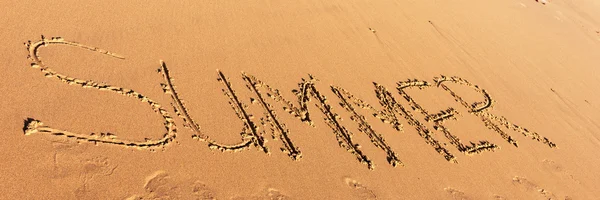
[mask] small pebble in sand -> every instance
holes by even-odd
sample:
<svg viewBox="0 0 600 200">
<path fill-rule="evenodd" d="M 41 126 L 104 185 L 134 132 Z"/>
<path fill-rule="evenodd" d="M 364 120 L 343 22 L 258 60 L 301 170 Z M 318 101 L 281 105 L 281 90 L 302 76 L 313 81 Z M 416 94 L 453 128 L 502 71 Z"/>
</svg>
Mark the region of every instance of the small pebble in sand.
<svg viewBox="0 0 600 200">
<path fill-rule="evenodd" d="M 374 33 L 376 33 L 376 30 L 375 30 L 371 28 L 369 28 L 370 31 Z"/>
</svg>

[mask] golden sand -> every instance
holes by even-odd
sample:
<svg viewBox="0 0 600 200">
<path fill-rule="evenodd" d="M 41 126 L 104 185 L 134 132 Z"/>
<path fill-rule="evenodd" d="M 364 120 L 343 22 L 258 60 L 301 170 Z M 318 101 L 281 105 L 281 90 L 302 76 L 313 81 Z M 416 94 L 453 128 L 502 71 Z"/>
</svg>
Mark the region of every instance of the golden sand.
<svg viewBox="0 0 600 200">
<path fill-rule="evenodd" d="M 597 199 L 599 195 L 600 139 L 599 75 L 600 71 L 600 3 L 589 0 L 544 1 L 293 1 L 238 1 L 130 2 L 110 1 L 92 2 L 70 1 L 42 2 L 1 1 L 0 33 L 2 113 L 0 199 L 535 199 Z"/>
</svg>

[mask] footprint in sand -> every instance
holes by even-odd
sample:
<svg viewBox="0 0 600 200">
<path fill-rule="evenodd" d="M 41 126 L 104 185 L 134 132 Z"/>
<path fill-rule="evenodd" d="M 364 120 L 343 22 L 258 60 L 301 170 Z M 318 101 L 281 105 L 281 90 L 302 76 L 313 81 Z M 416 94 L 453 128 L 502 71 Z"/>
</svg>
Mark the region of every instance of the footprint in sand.
<svg viewBox="0 0 600 200">
<path fill-rule="evenodd" d="M 545 159 L 542 161 L 544 167 L 553 173 L 559 175 L 557 176 L 562 176 L 574 181 L 575 182 L 579 184 L 580 184 L 580 181 L 574 178 L 574 176 L 561 165 L 553 160 Z"/>
<path fill-rule="evenodd" d="M 469 200 L 473 199 L 465 195 L 465 193 L 459 190 L 449 187 L 443 189 L 453 198 L 451 199 L 458 200 Z"/>
<path fill-rule="evenodd" d="M 289 200 L 294 199 L 284 194 L 278 190 L 273 188 L 269 188 L 267 189 L 249 197 L 232 197 L 231 200 Z"/>
<path fill-rule="evenodd" d="M 503 196 L 495 194 L 494 196 L 493 194 L 493 199 L 496 200 L 507 200 L 507 198 Z"/>
<path fill-rule="evenodd" d="M 157 171 L 146 178 L 146 182 L 144 185 L 145 193 L 141 195 L 135 195 L 128 198 L 128 200 L 149 199 L 191 199 L 214 200 L 215 199 L 215 192 L 212 190 L 202 182 L 198 180 L 176 180 L 167 173 L 163 171 Z"/>
<path fill-rule="evenodd" d="M 357 181 L 351 178 L 347 177 L 345 177 L 344 180 L 347 185 L 354 190 L 354 195 L 360 199 L 371 200 L 373 200 L 378 199 L 376 194 L 371 190 L 366 187 Z"/>
<path fill-rule="evenodd" d="M 551 199 L 557 199 L 557 197 L 549 191 L 546 190 L 540 187 L 536 184 L 523 177 L 515 176 L 513 179 L 513 184 L 516 185 L 521 186 L 520 188 L 526 192 L 530 192 L 539 194 L 540 195 L 546 199 L 550 200 Z"/>
<path fill-rule="evenodd" d="M 73 194 L 80 199 L 93 199 L 98 197 L 103 191 L 94 190 L 94 179 L 101 176 L 111 176 L 118 166 L 112 163 L 107 157 L 94 155 L 86 151 L 86 146 L 68 143 L 53 141 L 52 144 L 54 149 L 52 170 L 49 174 L 51 179 L 67 188 L 73 188 Z"/>
<path fill-rule="evenodd" d="M 83 184 L 75 190 L 75 196 L 79 199 L 91 199 L 91 197 L 97 197 L 98 195 L 97 193 L 102 191 L 97 191 L 91 190 L 89 182 L 93 179 L 98 176 L 108 176 L 112 175 L 117 166 L 111 164 L 107 157 L 93 157 L 86 159 L 82 163 L 82 172 L 80 176 L 83 180 Z"/>
</svg>

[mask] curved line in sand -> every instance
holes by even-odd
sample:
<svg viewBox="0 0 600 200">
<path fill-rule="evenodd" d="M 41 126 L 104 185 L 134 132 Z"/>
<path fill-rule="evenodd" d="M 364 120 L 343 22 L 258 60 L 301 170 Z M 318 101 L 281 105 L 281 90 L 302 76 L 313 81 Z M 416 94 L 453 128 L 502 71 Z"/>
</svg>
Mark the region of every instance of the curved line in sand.
<svg viewBox="0 0 600 200">
<path fill-rule="evenodd" d="M 81 44 L 76 42 L 66 41 L 59 37 L 53 37 L 49 40 L 42 35 L 42 39 L 33 43 L 29 41 L 25 44 L 29 52 L 28 58 L 32 61 L 31 67 L 40 69 L 47 78 L 56 78 L 62 82 L 71 85 L 78 85 L 84 88 L 94 88 L 103 91 L 110 91 L 125 96 L 134 98 L 151 106 L 153 111 L 161 115 L 164 120 L 166 132 L 162 139 L 156 140 L 147 139 L 143 142 L 118 139 L 115 134 L 106 133 L 86 135 L 69 132 L 44 126 L 42 122 L 38 120 L 30 118 L 25 120 L 23 129 L 26 136 L 35 133 L 44 133 L 57 136 L 61 136 L 69 138 L 74 138 L 81 141 L 86 141 L 94 143 L 102 143 L 130 147 L 148 148 L 149 147 L 159 147 L 167 145 L 176 138 L 176 126 L 172 118 L 166 110 L 162 108 L 160 104 L 139 93 L 129 89 L 109 85 L 95 82 L 90 80 L 85 80 L 67 76 L 56 72 L 52 70 L 44 64 L 38 55 L 40 47 L 46 47 L 50 45 L 64 45 L 76 47 L 108 55 L 115 58 L 124 59 L 124 57 L 108 51 L 94 47 Z"/>
</svg>

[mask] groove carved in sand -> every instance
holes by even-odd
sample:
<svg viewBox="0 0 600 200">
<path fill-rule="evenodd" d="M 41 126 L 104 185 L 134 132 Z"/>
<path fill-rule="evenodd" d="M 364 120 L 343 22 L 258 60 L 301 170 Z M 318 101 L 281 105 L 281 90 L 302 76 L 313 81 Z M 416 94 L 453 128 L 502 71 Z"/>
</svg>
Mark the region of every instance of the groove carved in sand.
<svg viewBox="0 0 600 200">
<path fill-rule="evenodd" d="M 493 151 L 499 148 L 498 146 L 487 141 L 481 141 L 478 143 L 469 142 L 472 144 L 470 146 L 463 144 L 457 136 L 451 133 L 449 129 L 444 126 L 443 122 L 447 120 L 452 119 L 456 120 L 455 116 L 459 113 L 452 108 L 447 109 L 435 114 L 429 114 L 429 112 L 423 108 L 411 97 L 405 92 L 405 89 L 412 88 L 416 87 L 421 90 L 428 88 L 432 85 L 425 81 L 421 81 L 414 79 L 416 80 L 410 80 L 398 83 L 397 89 L 399 93 L 404 99 L 408 101 L 412 109 L 424 115 L 426 121 L 434 123 L 434 129 L 443 132 L 445 137 L 449 140 L 451 144 L 455 146 L 460 152 L 469 155 L 477 154 L 486 151 Z"/>
<path fill-rule="evenodd" d="M 251 99 L 252 103 L 259 103 L 264 110 L 266 118 L 262 118 L 262 121 L 266 122 L 270 127 L 271 132 L 274 139 L 278 138 L 283 142 L 282 152 L 286 153 L 291 159 L 296 160 L 300 159 L 302 155 L 298 147 L 294 145 L 289 136 L 290 132 L 285 123 L 280 120 L 270 104 L 266 102 L 265 98 L 259 89 L 264 85 L 264 86 L 268 87 L 254 77 L 250 76 L 245 73 L 242 73 L 243 78 L 247 84 L 247 87 L 256 95 L 256 99 Z"/>
<path fill-rule="evenodd" d="M 233 92 L 228 81 L 224 83 L 229 91 L 223 90 L 224 94 L 230 98 L 230 104 L 236 113 L 236 114 L 244 123 L 244 127 L 241 133 L 242 137 L 242 141 L 240 143 L 231 145 L 221 144 L 211 139 L 206 135 L 202 133 L 200 126 L 191 116 L 183 100 L 177 92 L 173 83 L 173 79 L 170 74 L 167 65 L 161 60 L 161 66 L 157 71 L 162 74 L 164 81 L 161 85 L 163 92 L 171 97 L 172 101 L 172 105 L 176 113 L 183 121 L 184 127 L 189 128 L 194 132 L 192 138 L 209 143 L 208 144 L 209 148 L 213 149 L 217 149 L 221 151 L 239 151 L 248 148 L 254 142 L 260 141 L 252 138 L 256 135 L 252 134 L 248 134 L 248 130 L 256 131 L 256 129 L 248 129 L 255 126 L 243 116 L 244 112 L 238 107 L 241 103 L 237 99 L 233 99 L 229 92 Z M 266 148 L 260 144 L 254 144 L 261 147 L 264 151 L 268 152 Z M 221 73 L 219 71 L 219 81 L 223 78 Z"/>
<path fill-rule="evenodd" d="M 349 152 L 353 154 L 359 162 L 367 165 L 369 169 L 374 169 L 374 166 L 371 160 L 360 150 L 360 146 L 353 141 L 351 132 L 346 129 L 340 122 L 341 118 L 338 114 L 334 112 L 332 107 L 328 102 L 327 97 L 319 92 L 315 86 L 316 79 L 310 74 L 308 79 L 304 79 L 298 84 L 299 88 L 292 91 L 297 96 L 299 106 L 295 106 L 292 102 L 284 99 L 281 95 L 278 90 L 272 88 L 256 78 L 254 76 L 243 73 L 244 78 L 248 84 L 247 86 L 257 95 L 259 104 L 262 104 L 267 113 L 267 118 L 271 115 L 268 113 L 274 113 L 270 107 L 270 104 L 266 103 L 264 98 L 258 88 L 266 88 L 267 92 L 266 95 L 275 101 L 284 104 L 283 109 L 307 124 L 314 126 L 310 117 L 307 104 L 311 99 L 311 97 L 318 101 L 315 105 L 325 117 L 324 118 L 325 123 L 331 128 L 337 140 L 340 147 L 344 148 Z M 287 135 L 288 133 L 284 128 L 278 130 L 281 135 Z M 273 124 L 277 123 L 282 124 L 276 117 L 271 117 Z M 284 144 L 288 142 L 292 143 L 289 139 Z"/>
<path fill-rule="evenodd" d="M 229 103 L 238 116 L 239 119 L 244 123 L 244 127 L 241 134 L 243 138 L 247 138 L 258 148 L 266 153 L 270 153 L 268 149 L 265 145 L 265 141 L 263 136 L 263 132 L 259 132 L 259 128 L 256 126 L 252 120 L 253 116 L 246 111 L 247 105 L 241 102 L 238 96 L 233 89 L 231 84 L 228 79 L 221 71 L 217 70 L 219 76 L 217 80 L 224 84 L 225 88 L 222 90 L 225 96 L 229 97 Z"/>
<path fill-rule="evenodd" d="M 446 148 L 442 147 L 436 139 L 432 135 L 428 128 L 415 118 L 410 111 L 408 111 L 405 107 L 398 103 L 388 90 L 384 86 L 374 83 L 376 90 L 376 95 L 379 100 L 381 105 L 386 109 L 384 110 L 388 112 L 387 115 L 393 115 L 396 113 L 402 116 L 407 120 L 408 124 L 414 127 L 419 135 L 424 139 L 425 139 L 426 143 L 433 147 L 438 153 L 444 157 L 447 161 L 457 163 L 455 156 L 450 153 Z"/>
<path fill-rule="evenodd" d="M 297 88 L 291 91 L 297 96 L 297 104 L 285 99 L 278 90 L 271 87 L 251 75 L 242 72 L 242 78 L 254 96 L 250 101 L 262 107 L 264 117 L 260 117 L 260 124 L 270 130 L 272 137 L 282 142 L 281 150 L 293 160 L 299 160 L 302 156 L 301 150 L 292 141 L 290 131 L 282 120 L 278 116 L 274 108 L 268 101 L 273 101 L 283 105 L 282 109 L 308 125 L 314 126 L 307 104 L 313 99 L 317 101 L 315 105 L 324 116 L 323 120 L 333 132 L 340 146 L 355 156 L 358 161 L 373 169 L 375 164 L 360 150 L 360 145 L 353 140 L 351 131 L 342 125 L 340 116 L 335 113 L 326 96 L 315 87 L 317 80 L 309 74 L 309 79 L 302 79 Z M 432 122 L 434 129 L 443 132 L 445 137 L 461 152 L 469 155 L 497 149 L 497 145 L 484 141 L 467 145 L 461 143 L 459 138 L 450 132 L 443 124 L 448 120 L 456 120 L 458 113 L 453 107 L 432 114 L 420 106 L 405 90 L 412 88 L 424 89 L 428 88 L 440 88 L 448 92 L 455 100 L 481 119 L 485 126 L 499 134 L 506 141 L 517 147 L 517 141 L 500 129 L 500 126 L 519 132 L 552 148 L 557 147 L 549 139 L 510 122 L 505 117 L 498 117 L 488 112 L 494 102 L 487 92 L 461 78 L 442 76 L 434 79 L 435 87 L 425 81 L 411 80 L 398 82 L 397 90 L 413 110 L 422 114 L 426 122 Z M 108 51 L 55 37 L 48 39 L 43 37 L 38 42 L 25 42 L 33 68 L 39 69 L 47 78 L 55 78 L 69 85 L 77 85 L 81 87 L 113 92 L 124 96 L 133 98 L 149 105 L 153 111 L 162 116 L 166 132 L 161 139 L 141 141 L 124 140 L 111 133 L 89 134 L 78 134 L 46 126 L 39 120 L 27 118 L 23 128 L 25 135 L 40 133 L 96 143 L 102 143 L 128 147 L 148 148 L 155 147 L 164 147 L 176 138 L 176 128 L 174 120 L 160 104 L 133 90 L 71 77 L 55 72 L 43 63 L 38 55 L 40 47 L 55 45 L 64 45 L 76 47 L 122 59 L 123 57 Z M 374 83 L 376 96 L 382 107 L 379 111 L 341 87 L 331 86 L 331 91 L 338 97 L 340 106 L 351 115 L 352 122 L 357 123 L 359 131 L 366 134 L 374 145 L 386 153 L 388 162 L 394 166 L 403 165 L 396 154 L 381 135 L 375 131 L 364 116 L 358 113 L 357 107 L 370 111 L 372 115 L 384 123 L 390 124 L 397 131 L 404 130 L 399 118 L 404 118 L 426 142 L 448 161 L 457 163 L 455 156 L 435 139 L 432 132 L 407 109 L 397 101 L 384 86 Z M 230 145 L 218 143 L 202 132 L 199 124 L 191 117 L 185 104 L 176 90 L 166 64 L 161 61 L 159 72 L 164 79 L 161 85 L 163 92 L 171 97 L 171 104 L 175 112 L 183 121 L 184 126 L 193 130 L 192 138 L 208 143 L 209 148 L 224 151 L 239 151 L 253 146 L 269 155 L 264 136 L 265 131 L 255 124 L 246 104 L 242 101 L 242 97 L 235 92 L 230 81 L 222 72 L 217 70 L 217 80 L 223 84 L 222 92 L 229 100 L 230 105 L 242 123 L 241 142 Z M 448 87 L 444 83 L 449 82 L 469 87 L 483 95 L 484 101 L 469 104 Z"/>
<path fill-rule="evenodd" d="M 337 95 L 340 100 L 340 105 L 349 112 L 351 113 L 351 120 L 359 124 L 359 130 L 367 135 L 375 146 L 383 150 L 387 155 L 387 160 L 391 165 L 395 167 L 399 165 L 404 167 L 404 164 L 399 160 L 397 155 L 392 149 L 385 141 L 382 135 L 376 132 L 366 120 L 365 116 L 358 113 L 352 104 L 364 109 L 375 110 L 372 106 L 356 98 L 346 90 L 342 88 L 334 86 L 331 86 L 332 91 Z M 352 103 L 348 102 L 352 99 Z"/>
<path fill-rule="evenodd" d="M 494 121 L 511 130 L 522 133 L 525 137 L 531 137 L 532 139 L 547 145 L 551 148 L 556 148 L 556 145 L 547 138 L 539 135 L 538 133 L 530 131 L 527 129 L 519 126 L 510 122 L 504 117 L 499 117 L 487 112 L 487 109 L 491 108 L 494 102 L 486 90 L 482 89 L 459 77 L 451 77 L 441 76 L 434 79 L 437 86 L 450 93 L 455 99 L 459 103 L 469 110 L 469 112 L 479 117 L 488 128 L 498 133 L 505 140 L 516 147 L 518 147 L 517 141 L 500 129 L 498 125 L 494 123 Z M 476 102 L 470 105 L 447 86 L 443 82 L 451 82 L 470 87 L 477 92 L 484 96 L 484 102 Z"/>
<path fill-rule="evenodd" d="M 99 83 L 89 80 L 85 80 L 65 75 L 54 71 L 44 64 L 38 55 L 40 48 L 55 45 L 65 45 L 85 49 L 94 52 L 105 54 L 118 59 L 125 59 L 123 57 L 108 51 L 74 42 L 67 41 L 59 37 L 53 37 L 49 39 L 42 36 L 41 40 L 34 42 L 28 41 L 25 44 L 29 53 L 28 57 L 32 62 L 31 67 L 38 69 L 43 73 L 45 77 L 54 78 L 69 85 L 81 86 L 80 87 L 112 92 L 128 97 L 136 99 L 149 105 L 155 113 L 159 114 L 163 118 L 166 131 L 163 138 L 154 140 L 150 139 L 146 139 L 146 141 L 135 141 L 119 139 L 116 135 L 109 133 L 90 134 L 88 135 L 70 132 L 45 126 L 41 121 L 35 119 L 29 118 L 24 121 L 24 131 L 25 135 L 30 135 L 36 133 L 40 133 L 47 134 L 75 139 L 79 141 L 85 141 L 95 143 L 102 143 L 130 147 L 146 148 L 153 147 L 162 147 L 168 144 L 174 140 L 176 136 L 176 127 L 173 119 L 165 109 L 157 102 L 133 90 L 105 84 Z"/>
</svg>

